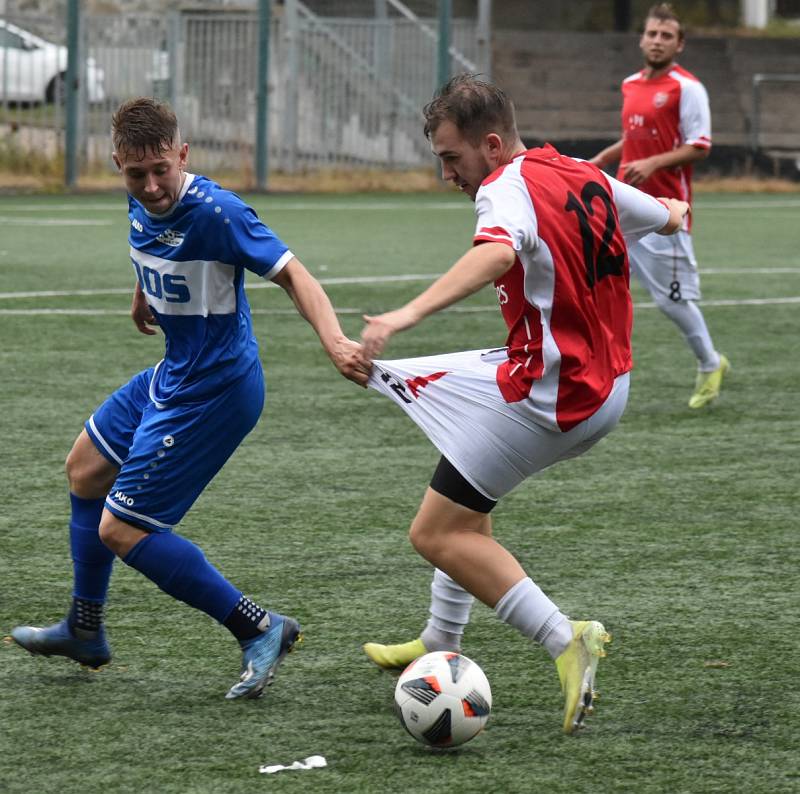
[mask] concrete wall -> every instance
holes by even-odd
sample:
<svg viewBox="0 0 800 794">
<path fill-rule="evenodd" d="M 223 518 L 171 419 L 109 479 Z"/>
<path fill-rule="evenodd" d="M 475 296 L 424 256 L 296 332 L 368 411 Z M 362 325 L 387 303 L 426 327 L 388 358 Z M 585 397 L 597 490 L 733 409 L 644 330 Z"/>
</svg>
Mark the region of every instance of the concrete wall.
<svg viewBox="0 0 800 794">
<path fill-rule="evenodd" d="M 621 80 L 641 68 L 642 63 L 636 34 L 543 32 L 495 29 L 493 36 L 493 77 L 515 100 L 521 134 L 530 143 L 551 140 L 598 142 L 617 140 L 620 134 Z M 752 114 L 752 75 L 759 72 L 800 74 L 800 39 L 768 39 L 713 37 L 691 37 L 679 62 L 703 81 L 709 93 L 715 145 L 749 146 Z M 763 96 L 762 145 L 800 151 L 800 82 L 781 86 L 766 86 Z"/>
</svg>

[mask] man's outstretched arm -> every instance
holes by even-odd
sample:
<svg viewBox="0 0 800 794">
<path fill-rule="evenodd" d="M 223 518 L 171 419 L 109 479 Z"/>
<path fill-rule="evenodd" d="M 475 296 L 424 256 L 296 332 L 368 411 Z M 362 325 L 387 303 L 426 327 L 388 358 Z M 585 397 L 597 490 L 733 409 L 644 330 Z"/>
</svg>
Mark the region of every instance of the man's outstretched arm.
<svg viewBox="0 0 800 794">
<path fill-rule="evenodd" d="M 381 353 L 390 337 L 395 333 L 412 327 L 428 316 L 459 301 L 499 278 L 511 268 L 516 258 L 516 253 L 510 246 L 500 243 L 484 243 L 469 250 L 449 270 L 422 293 L 400 309 L 376 316 L 363 316 L 366 324 L 362 332 L 365 358 L 369 361 Z"/>
<path fill-rule="evenodd" d="M 669 219 L 666 225 L 657 231 L 658 234 L 665 235 L 669 235 L 674 233 L 682 227 L 685 216 L 690 212 L 690 206 L 687 202 L 673 198 L 666 198 L 662 197 L 657 200 L 665 205 L 669 211 Z"/>
<path fill-rule="evenodd" d="M 308 271 L 296 257 L 293 257 L 273 280 L 289 294 L 298 311 L 312 326 L 319 337 L 323 347 L 333 363 L 342 375 L 360 385 L 365 387 L 368 379 L 369 369 L 361 354 L 361 345 L 347 337 L 342 330 L 329 298 L 320 284 Z"/>
</svg>

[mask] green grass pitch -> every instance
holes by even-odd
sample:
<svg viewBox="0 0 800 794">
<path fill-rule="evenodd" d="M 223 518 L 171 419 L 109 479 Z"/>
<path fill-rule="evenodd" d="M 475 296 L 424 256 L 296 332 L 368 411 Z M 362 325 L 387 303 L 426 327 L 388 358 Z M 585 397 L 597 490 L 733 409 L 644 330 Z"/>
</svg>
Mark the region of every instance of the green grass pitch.
<svg viewBox="0 0 800 794">
<path fill-rule="evenodd" d="M 406 531 L 438 457 L 434 448 L 394 405 L 339 378 L 281 289 L 250 290 L 268 386 L 266 409 L 257 427 L 190 512 L 180 527 L 234 583 L 263 604 L 301 620 L 307 640 L 285 663 L 274 687 L 258 702 L 228 702 L 222 697 L 238 675 L 239 651 L 230 635 L 208 618 L 166 597 L 140 575 L 116 563 L 107 615 L 114 660 L 102 673 L 88 674 L 63 659 L 32 658 L 16 647 L 0 647 L 0 791 L 17 792 L 564 792 L 787 792 L 800 790 L 799 742 L 798 491 L 800 289 L 799 196 L 702 195 L 695 209 L 695 244 L 703 276 L 705 314 L 717 346 L 730 357 L 733 369 L 716 406 L 699 414 L 686 408 L 694 377 L 692 357 L 676 331 L 635 284 L 635 363 L 629 407 L 619 428 L 589 454 L 546 471 L 503 500 L 495 512 L 495 532 L 569 615 L 602 619 L 615 637 L 596 681 L 603 696 L 588 729 L 575 739 L 559 734 L 562 704 L 555 669 L 544 651 L 525 642 L 481 604 L 474 608 L 463 651 L 482 665 L 493 687 L 494 712 L 484 733 L 456 752 L 434 753 L 413 742 L 392 714 L 393 677 L 370 666 L 359 647 L 365 640 L 404 641 L 417 636 L 426 619 L 430 568 L 407 543 Z M 127 316 L 133 272 L 127 258 L 125 200 L 118 196 L 0 198 L 0 340 L 2 472 L 0 488 L 0 632 L 20 623 L 47 624 L 65 613 L 71 592 L 64 458 L 84 419 L 109 392 L 161 356 L 162 340 L 138 335 Z M 377 277 L 439 274 L 470 244 L 472 207 L 462 196 L 437 196 L 254 197 L 257 210 L 326 286 L 349 334 L 358 336 L 362 313 L 395 308 L 427 283 Z M 464 303 L 470 311 L 444 312 L 392 341 L 387 358 L 501 345 L 505 335 L 491 287 Z M 259 776 L 260 764 L 287 763 L 314 754 L 327 756 L 328 769 Z"/>
</svg>

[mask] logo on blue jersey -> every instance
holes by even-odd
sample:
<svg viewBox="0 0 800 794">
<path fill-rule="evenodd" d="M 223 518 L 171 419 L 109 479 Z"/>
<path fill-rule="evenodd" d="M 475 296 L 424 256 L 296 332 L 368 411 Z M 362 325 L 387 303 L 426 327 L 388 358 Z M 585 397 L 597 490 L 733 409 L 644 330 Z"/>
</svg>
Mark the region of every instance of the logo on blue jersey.
<svg viewBox="0 0 800 794">
<path fill-rule="evenodd" d="M 114 494 L 114 499 L 130 507 L 134 505 L 135 501 L 132 497 L 127 496 L 123 491 L 117 490 Z"/>
<path fill-rule="evenodd" d="M 184 240 L 184 234 L 180 232 L 177 232 L 171 229 L 167 229 L 156 237 L 157 240 L 162 243 L 171 247 L 179 247 Z"/>
<path fill-rule="evenodd" d="M 131 225 L 135 230 L 139 232 L 143 232 L 143 226 L 141 222 L 137 219 L 132 217 L 131 221 Z"/>
</svg>

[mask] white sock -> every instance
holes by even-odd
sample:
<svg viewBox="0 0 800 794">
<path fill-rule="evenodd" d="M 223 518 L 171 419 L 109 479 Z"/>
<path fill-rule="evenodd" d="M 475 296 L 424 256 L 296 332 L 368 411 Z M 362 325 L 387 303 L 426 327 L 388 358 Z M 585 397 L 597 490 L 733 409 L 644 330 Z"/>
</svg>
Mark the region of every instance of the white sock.
<svg viewBox="0 0 800 794">
<path fill-rule="evenodd" d="M 553 659 L 561 655 L 573 637 L 572 627 L 568 619 L 530 578 L 526 577 L 510 588 L 495 605 L 495 612 L 505 622 L 515 628 L 528 638 L 542 644 Z"/>
<path fill-rule="evenodd" d="M 659 302 L 660 309 L 678 326 L 698 361 L 698 370 L 702 372 L 712 372 L 720 366 L 720 357 L 714 346 L 702 313 L 694 301 L 688 300 L 676 301 L 664 300 Z"/>
<path fill-rule="evenodd" d="M 431 587 L 430 617 L 421 636 L 423 643 L 428 651 L 451 650 L 460 651 L 462 632 L 469 621 L 470 611 L 475 598 L 440 569 L 435 569 Z"/>
</svg>

